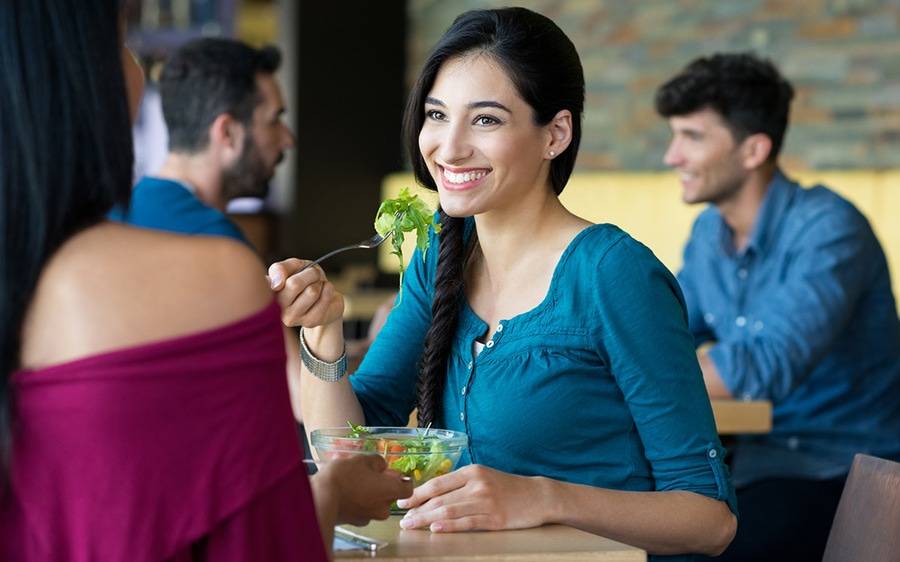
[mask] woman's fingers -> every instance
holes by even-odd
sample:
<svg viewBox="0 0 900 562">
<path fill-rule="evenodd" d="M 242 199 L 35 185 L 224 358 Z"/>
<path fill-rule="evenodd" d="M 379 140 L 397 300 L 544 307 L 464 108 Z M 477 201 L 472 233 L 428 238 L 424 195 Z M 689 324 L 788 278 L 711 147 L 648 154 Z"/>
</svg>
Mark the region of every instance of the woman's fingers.
<svg viewBox="0 0 900 562">
<path fill-rule="evenodd" d="M 445 525 L 452 521 L 467 520 L 470 525 L 476 517 L 480 521 L 486 522 L 490 520 L 490 515 L 487 511 L 487 506 L 481 500 L 469 498 L 456 501 L 451 501 L 433 509 L 424 511 L 420 508 L 413 512 L 408 513 L 399 523 L 402 529 L 427 528 L 434 530 L 436 525 L 444 531 L 449 530 Z M 464 523 L 458 527 L 464 527 Z"/>
<path fill-rule="evenodd" d="M 271 288 L 275 291 L 280 291 L 284 286 L 285 281 L 292 275 L 304 267 L 309 261 L 296 258 L 288 258 L 288 259 L 271 264 L 268 269 L 268 276 Z"/>
<path fill-rule="evenodd" d="M 478 514 L 459 518 L 436 521 L 429 525 L 429 530 L 433 532 L 458 532 L 487 530 L 493 530 L 496 528 L 490 515 L 484 514 Z"/>
<path fill-rule="evenodd" d="M 335 290 L 332 284 L 328 282 L 323 270 L 318 265 L 303 269 L 310 261 L 294 258 L 290 258 L 270 265 L 268 272 L 270 284 L 282 309 L 282 321 L 287 326 L 294 327 L 298 326 L 313 327 L 328 323 L 340 317 L 343 312 L 343 296 Z"/>
<path fill-rule="evenodd" d="M 458 511 L 460 505 L 473 501 L 470 493 L 465 486 L 437 496 L 429 499 L 417 507 L 409 510 L 401 521 L 401 528 L 419 528 L 428 526 L 433 522 L 449 517 L 466 515 L 470 512 Z"/>
<path fill-rule="evenodd" d="M 465 475 L 465 471 L 462 469 L 432 479 L 414 490 L 413 494 L 408 498 L 398 501 L 398 507 L 405 509 L 418 507 L 435 496 L 439 496 L 462 487 L 466 484 L 467 480 Z"/>
</svg>

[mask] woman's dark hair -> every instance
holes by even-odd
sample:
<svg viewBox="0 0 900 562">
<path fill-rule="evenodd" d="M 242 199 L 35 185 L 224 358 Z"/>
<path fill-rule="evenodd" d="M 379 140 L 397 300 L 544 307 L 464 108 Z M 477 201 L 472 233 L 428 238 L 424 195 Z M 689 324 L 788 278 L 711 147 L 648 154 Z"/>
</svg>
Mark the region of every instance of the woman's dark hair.
<svg viewBox="0 0 900 562">
<path fill-rule="evenodd" d="M 538 127 L 548 124 L 560 110 L 568 109 L 572 115 L 572 140 L 567 149 L 551 162 L 549 181 L 557 195 L 563 190 L 574 167 L 581 136 L 581 120 L 584 102 L 584 81 L 581 63 L 574 45 L 556 24 L 549 18 L 523 8 L 503 9 L 470 11 L 458 16 L 429 55 L 408 99 L 404 119 L 404 139 L 417 181 L 429 189 L 436 190 L 436 185 L 418 148 L 418 137 L 425 121 L 424 102 L 443 64 L 452 59 L 472 54 L 488 56 L 503 68 L 523 100 L 532 108 L 534 122 Z M 477 238 L 474 234 L 467 249 L 463 246 L 463 218 L 450 217 L 441 210 L 440 217 L 442 224 L 431 324 L 426 338 L 417 391 L 418 422 L 422 426 L 439 421 L 447 361 L 455 331 L 463 287 L 464 262 Z"/>
<path fill-rule="evenodd" d="M 0 283 L 3 292 L 0 301 L 0 461 L 0 484 L 4 483 L 11 442 L 11 425 L 14 421 L 9 381 L 11 373 L 18 369 L 23 319 L 41 273 L 48 259 L 66 240 L 83 229 L 100 222 L 114 205 L 128 206 L 133 162 L 129 107 L 120 54 L 119 0 L 3 0 L 0 4 L 0 255 Z"/>
<path fill-rule="evenodd" d="M 788 124 L 790 106 L 794 93 L 793 87 L 769 60 L 759 58 L 750 53 L 724 53 L 696 59 L 657 90 L 655 100 L 657 112 L 664 118 L 686 115 L 708 107 L 720 115 L 738 143 L 751 134 L 765 133 L 773 143 L 768 160 L 774 162 L 781 149 Z"/>
</svg>

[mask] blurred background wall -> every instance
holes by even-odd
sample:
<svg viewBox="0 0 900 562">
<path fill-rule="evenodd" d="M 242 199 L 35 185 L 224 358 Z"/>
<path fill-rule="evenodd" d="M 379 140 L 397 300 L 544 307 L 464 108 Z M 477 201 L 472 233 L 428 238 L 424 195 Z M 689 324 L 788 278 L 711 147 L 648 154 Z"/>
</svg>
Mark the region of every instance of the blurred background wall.
<svg viewBox="0 0 900 562">
<path fill-rule="evenodd" d="M 782 159 L 787 168 L 840 169 L 900 167 L 900 0 L 642 0 L 626 2 L 615 0 L 522 0 L 516 3 L 551 17 L 573 41 L 582 58 L 587 84 L 584 138 L 579 158 L 580 170 L 663 170 L 661 161 L 669 131 L 653 110 L 654 89 L 695 57 L 719 51 L 752 51 L 772 59 L 798 90 Z M 410 21 L 408 82 L 412 79 L 431 46 L 458 13 L 468 9 L 510 5 L 500 0 L 410 0 L 407 7 Z"/>
<path fill-rule="evenodd" d="M 669 130 L 654 113 L 652 99 L 655 88 L 693 58 L 717 51 L 751 50 L 771 58 L 796 87 L 797 94 L 782 160 L 787 170 L 882 170 L 900 167 L 900 0 L 521 0 L 515 3 L 548 15 L 572 38 L 582 57 L 587 81 L 585 128 L 577 171 L 631 172 L 660 170 Z M 146 58 L 151 79 L 155 63 L 180 42 L 201 34 L 236 36 L 256 45 L 275 43 L 281 45 L 286 59 L 279 76 L 288 96 L 288 116 L 299 142 L 278 174 L 270 201 L 240 219 L 260 231 L 265 260 L 291 256 L 314 257 L 336 247 L 369 237 L 384 175 L 406 168 L 400 137 L 400 124 L 405 95 L 430 47 L 458 14 L 468 9 L 509 5 L 499 0 L 348 0 L 329 2 L 306 0 L 143 0 L 131 22 L 131 41 Z M 337 257 L 327 265 L 334 272 L 354 263 L 374 270 L 375 252 L 356 251 Z"/>
</svg>

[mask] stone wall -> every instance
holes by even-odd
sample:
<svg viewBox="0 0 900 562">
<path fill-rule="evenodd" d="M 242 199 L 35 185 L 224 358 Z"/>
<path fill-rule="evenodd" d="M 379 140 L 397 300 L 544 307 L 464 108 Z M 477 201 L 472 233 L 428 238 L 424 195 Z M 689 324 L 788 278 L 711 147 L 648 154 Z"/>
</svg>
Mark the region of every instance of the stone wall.
<svg viewBox="0 0 900 562">
<path fill-rule="evenodd" d="M 579 161 L 580 170 L 651 170 L 664 168 L 661 159 L 670 133 L 653 110 L 654 89 L 695 57 L 718 51 L 750 50 L 775 61 L 797 90 L 782 160 L 788 168 L 899 168 L 900 160 L 900 0 L 519 0 L 518 4 L 549 16 L 572 38 L 582 58 L 587 84 L 584 136 Z M 408 47 L 410 84 L 428 51 L 457 14 L 468 9 L 512 5 L 507 0 L 408 0 L 409 34 Z"/>
</svg>

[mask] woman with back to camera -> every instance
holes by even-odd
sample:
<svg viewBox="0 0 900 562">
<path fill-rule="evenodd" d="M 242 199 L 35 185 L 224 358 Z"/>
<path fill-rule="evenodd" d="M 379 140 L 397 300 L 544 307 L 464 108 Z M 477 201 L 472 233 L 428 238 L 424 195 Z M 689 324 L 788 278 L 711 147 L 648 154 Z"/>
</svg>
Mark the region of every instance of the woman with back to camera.
<svg viewBox="0 0 900 562">
<path fill-rule="evenodd" d="M 735 532 L 734 497 L 685 318 L 684 306 L 676 281 L 648 249 L 611 224 L 593 225 L 566 210 L 558 198 L 573 168 L 580 139 L 584 91 L 582 68 L 574 46 L 552 20 L 521 8 L 468 12 L 458 17 L 428 57 L 406 105 L 405 135 L 417 181 L 439 194 L 442 229 L 425 258 L 415 254 L 404 280 L 402 302 L 391 314 L 360 367 L 349 380 L 325 381 L 311 374 L 339 358 L 344 347 L 338 314 L 322 327 L 302 331 L 310 356 L 304 360 L 301 397 L 307 428 L 343 425 L 347 420 L 372 425 L 403 425 L 416 406 L 419 424 L 464 431 L 471 437 L 463 468 L 422 485 L 401 505 L 411 508 L 400 525 L 442 532 L 520 528 L 559 522 L 628 543 L 660 555 L 722 552 Z M 291 276 L 306 261 L 290 259 L 268 269 L 290 325 L 302 323 L 304 310 L 341 310 L 342 296 L 310 283 L 322 273 L 314 268 Z"/>
<path fill-rule="evenodd" d="M 103 219 L 114 204 L 128 205 L 132 172 L 131 118 L 135 113 L 143 84 L 140 69 L 122 42 L 124 27 L 118 0 L 6 0 L 0 4 L 0 249 L 0 312 L 0 454 L 0 561 L 130 560 L 326 560 L 335 521 L 364 522 L 373 517 L 386 517 L 391 499 L 408 494 L 412 487 L 374 456 L 332 462 L 308 483 L 287 394 L 280 310 L 264 282 L 260 262 L 244 245 L 219 238 L 186 237 L 109 223 Z"/>
</svg>

